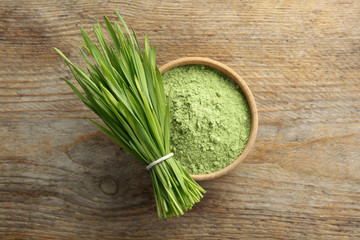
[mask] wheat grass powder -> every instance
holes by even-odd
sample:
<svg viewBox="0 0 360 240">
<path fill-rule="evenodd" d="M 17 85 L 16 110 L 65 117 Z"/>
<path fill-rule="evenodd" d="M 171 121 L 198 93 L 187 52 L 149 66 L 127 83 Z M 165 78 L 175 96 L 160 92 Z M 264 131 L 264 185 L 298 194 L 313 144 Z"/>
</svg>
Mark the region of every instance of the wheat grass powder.
<svg viewBox="0 0 360 240">
<path fill-rule="evenodd" d="M 221 169 L 231 164 L 241 153 L 245 147 L 249 137 L 251 123 L 249 106 L 245 97 L 238 85 L 236 84 L 226 76 L 217 70 L 203 65 L 187 65 L 171 69 L 163 74 L 164 87 L 166 93 L 170 93 L 171 125 L 170 144 L 175 157 L 190 174 L 204 174 L 213 172 Z"/>
</svg>

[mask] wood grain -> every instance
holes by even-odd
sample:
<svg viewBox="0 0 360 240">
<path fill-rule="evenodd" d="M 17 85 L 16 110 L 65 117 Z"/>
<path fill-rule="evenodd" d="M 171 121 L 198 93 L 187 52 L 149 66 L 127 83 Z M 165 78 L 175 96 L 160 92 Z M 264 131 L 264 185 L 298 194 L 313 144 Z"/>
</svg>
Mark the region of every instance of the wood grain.
<svg viewBox="0 0 360 240">
<path fill-rule="evenodd" d="M 360 1 L 216 1 L 212 0 L 196 1 L 37 1 L 2 0 L 0 6 L 0 239 L 260 239 L 360 239 L 360 8 Z M 150 42 L 157 45 L 159 66 L 178 57 L 193 56 L 209 57 L 224 63 L 239 73 L 253 92 L 259 112 L 259 132 L 253 149 L 243 163 L 229 174 L 216 180 L 201 183 L 208 192 L 203 200 L 182 217 L 163 221 L 157 220 L 150 179 L 143 165 L 121 150 L 86 120 L 85 115 L 94 116 L 81 103 L 60 78 L 71 76 L 63 61 L 51 48 L 58 47 L 76 63 L 84 66 L 79 55 L 80 25 L 89 31 L 92 25 L 105 14 L 115 21 L 114 8 L 120 12 L 129 25 L 133 26 L 142 41 L 145 33 L 149 35 Z"/>
</svg>

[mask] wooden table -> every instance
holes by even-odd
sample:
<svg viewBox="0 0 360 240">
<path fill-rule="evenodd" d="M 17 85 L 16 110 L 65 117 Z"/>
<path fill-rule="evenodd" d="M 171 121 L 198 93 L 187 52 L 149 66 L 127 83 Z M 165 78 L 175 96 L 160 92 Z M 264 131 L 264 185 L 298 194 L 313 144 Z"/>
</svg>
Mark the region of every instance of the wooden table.
<svg viewBox="0 0 360 240">
<path fill-rule="evenodd" d="M 2 0 L 0 6 L 0 239 L 260 239 L 360 239 L 360 2 L 355 0 L 339 1 L 148 1 L 36 1 Z M 61 78 L 72 78 L 62 59 L 51 48 L 58 47 L 76 63 L 84 66 L 79 54 L 80 26 L 88 30 L 105 14 L 115 21 L 114 9 L 120 12 L 128 24 L 133 26 L 142 42 L 147 32 L 151 43 L 157 45 L 159 65 L 183 56 L 196 56 L 209 57 L 227 64 L 239 73 L 252 89 L 259 111 L 259 131 L 255 146 L 246 160 L 227 176 L 201 184 L 207 191 L 205 198 L 183 217 L 162 221 L 157 219 L 150 178 L 143 165 L 121 150 L 86 119 L 85 115 L 94 116 L 77 98 Z"/>
</svg>

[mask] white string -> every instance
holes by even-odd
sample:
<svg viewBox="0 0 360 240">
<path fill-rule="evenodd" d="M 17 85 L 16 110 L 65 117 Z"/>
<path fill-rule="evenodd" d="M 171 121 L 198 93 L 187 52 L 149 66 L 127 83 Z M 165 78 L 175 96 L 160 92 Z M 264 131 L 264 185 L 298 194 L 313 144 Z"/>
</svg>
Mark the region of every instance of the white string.
<svg viewBox="0 0 360 240">
<path fill-rule="evenodd" d="M 173 156 L 174 155 L 173 153 L 169 153 L 168 155 L 162 157 L 157 160 L 152 162 L 148 165 L 146 167 L 147 170 L 149 170 L 154 166 L 163 161 Z"/>
</svg>

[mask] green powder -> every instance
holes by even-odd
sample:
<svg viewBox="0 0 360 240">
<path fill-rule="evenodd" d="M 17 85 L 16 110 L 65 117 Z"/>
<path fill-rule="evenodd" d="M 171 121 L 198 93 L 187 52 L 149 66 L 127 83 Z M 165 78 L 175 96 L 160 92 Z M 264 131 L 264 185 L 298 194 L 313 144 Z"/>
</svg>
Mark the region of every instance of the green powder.
<svg viewBox="0 0 360 240">
<path fill-rule="evenodd" d="M 172 147 L 172 151 L 177 159 L 185 168 L 190 174 L 203 174 L 213 172 L 221 169 L 231 164 L 241 153 L 245 147 L 250 133 L 250 111 L 246 99 L 241 90 L 232 80 L 228 79 L 225 75 L 214 69 L 203 65 L 187 65 L 174 68 L 164 73 L 163 78 L 165 89 L 167 93 L 171 90 L 170 102 L 171 112 L 171 137 L 170 142 Z"/>
</svg>

